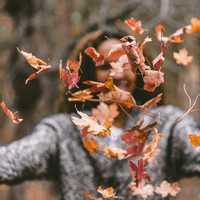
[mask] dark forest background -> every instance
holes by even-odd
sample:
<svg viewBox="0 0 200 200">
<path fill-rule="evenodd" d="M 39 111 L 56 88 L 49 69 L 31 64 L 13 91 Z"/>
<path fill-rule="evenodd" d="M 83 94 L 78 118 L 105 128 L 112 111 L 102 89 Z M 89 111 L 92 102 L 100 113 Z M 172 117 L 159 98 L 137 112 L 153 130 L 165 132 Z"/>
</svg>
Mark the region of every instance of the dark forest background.
<svg viewBox="0 0 200 200">
<path fill-rule="evenodd" d="M 4 99 L 12 108 L 17 109 L 25 120 L 20 125 L 16 126 L 10 123 L 1 111 L 0 114 L 0 141 L 4 144 L 30 133 L 34 125 L 45 116 L 58 112 L 61 95 L 57 73 L 58 65 L 60 59 L 67 59 L 67 48 L 71 42 L 86 34 L 91 27 L 100 29 L 106 26 L 114 26 L 121 18 L 132 17 L 142 20 L 144 27 L 152 30 L 158 22 L 162 22 L 167 28 L 167 33 L 171 33 L 181 26 L 190 23 L 191 17 L 200 17 L 200 4 L 199 0 L 128 0 L 121 1 L 117 0 L 0 0 L 0 97 Z M 177 47 L 171 47 L 164 69 L 166 73 L 166 83 L 164 86 L 164 104 L 173 104 L 185 109 L 187 108 L 187 98 L 183 91 L 183 84 L 185 83 L 193 99 L 200 91 L 200 35 L 198 34 L 188 38 L 183 45 L 178 45 L 178 48 L 185 46 L 194 57 L 192 65 L 189 68 L 176 65 L 172 57 L 172 53 Z M 38 182 L 27 182 L 17 186 L 10 187 L 2 185 L 0 187 L 0 199 L 3 200 L 53 200 L 58 199 L 59 192 L 53 183 L 42 181 Z M 17 51 L 16 47 L 21 48 L 47 61 L 53 65 L 53 69 L 36 80 L 25 86 L 24 81 L 31 70 Z M 178 199 L 200 199 L 200 180 L 194 178 L 189 180 L 185 179 L 181 181 L 183 189 Z M 152 45 L 148 50 L 149 56 L 154 56 L 159 52 Z M 200 112 L 192 113 L 199 123 L 200 121 Z M 196 108 L 200 107 L 199 102 Z"/>
</svg>

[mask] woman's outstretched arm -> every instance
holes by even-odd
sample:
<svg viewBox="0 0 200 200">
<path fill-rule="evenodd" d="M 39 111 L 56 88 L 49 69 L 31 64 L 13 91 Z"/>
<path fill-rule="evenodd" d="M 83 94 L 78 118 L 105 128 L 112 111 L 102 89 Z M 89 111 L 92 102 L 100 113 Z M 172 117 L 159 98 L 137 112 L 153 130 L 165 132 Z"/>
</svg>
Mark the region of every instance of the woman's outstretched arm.
<svg viewBox="0 0 200 200">
<path fill-rule="evenodd" d="M 36 126 L 31 134 L 19 140 L 13 142 L 7 145 L 0 146 L 0 183 L 13 184 L 26 180 L 41 178 L 50 178 L 54 176 L 56 172 L 56 167 L 58 156 L 56 156 L 57 152 L 57 145 L 59 140 L 63 133 L 63 132 L 67 130 L 67 118 L 64 114 L 60 114 L 44 119 Z"/>
</svg>

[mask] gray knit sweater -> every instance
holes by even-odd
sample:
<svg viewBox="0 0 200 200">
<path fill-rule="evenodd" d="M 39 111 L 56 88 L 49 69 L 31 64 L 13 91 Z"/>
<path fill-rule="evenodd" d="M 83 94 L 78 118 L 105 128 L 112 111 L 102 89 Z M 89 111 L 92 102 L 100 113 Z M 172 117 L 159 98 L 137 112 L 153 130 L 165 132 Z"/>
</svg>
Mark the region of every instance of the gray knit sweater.
<svg viewBox="0 0 200 200">
<path fill-rule="evenodd" d="M 15 184 L 27 180 L 37 179 L 41 178 L 52 179 L 60 185 L 61 198 L 65 200 L 75 200 L 84 199 L 82 194 L 86 191 L 95 192 L 98 185 L 108 186 L 112 186 L 117 190 L 117 194 L 127 200 L 136 199 L 131 193 L 127 187 L 131 180 L 127 161 L 122 161 L 107 159 L 99 155 L 91 155 L 83 148 L 81 138 L 79 132 L 71 122 L 71 116 L 64 114 L 58 114 L 44 119 L 36 126 L 31 134 L 19 140 L 15 141 L 10 144 L 0 147 L 0 183 Z M 175 123 L 176 118 L 183 113 L 179 109 L 171 106 L 162 106 L 151 111 L 151 115 L 160 113 L 160 122 L 159 131 L 163 134 L 159 146 L 160 150 L 156 157 L 156 161 L 149 165 L 148 169 L 153 182 L 158 183 L 165 179 L 169 181 L 174 181 L 186 176 L 191 176 L 200 175 L 200 148 L 193 148 L 189 142 L 187 135 L 190 131 L 195 132 L 200 132 L 197 125 L 191 117 L 187 116 L 178 124 Z M 133 122 L 127 121 L 127 127 L 133 126 Z M 145 117 L 146 121 L 152 120 L 152 117 Z M 152 199 L 157 199 L 162 198 L 159 196 L 153 196 Z"/>
</svg>

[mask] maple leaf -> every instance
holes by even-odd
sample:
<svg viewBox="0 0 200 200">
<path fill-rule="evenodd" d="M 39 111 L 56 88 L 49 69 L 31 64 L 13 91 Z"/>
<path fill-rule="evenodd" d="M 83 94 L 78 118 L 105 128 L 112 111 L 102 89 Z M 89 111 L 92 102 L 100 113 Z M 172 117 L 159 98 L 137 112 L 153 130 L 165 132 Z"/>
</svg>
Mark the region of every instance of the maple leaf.
<svg viewBox="0 0 200 200">
<path fill-rule="evenodd" d="M 91 57 L 94 62 L 95 62 L 96 66 L 99 66 L 104 64 L 104 56 L 100 54 L 100 53 L 96 51 L 96 49 L 92 47 L 88 47 L 85 51 L 86 54 Z"/>
<path fill-rule="evenodd" d="M 125 24 L 134 32 L 139 34 L 143 34 L 144 33 L 144 29 L 142 27 L 142 22 L 139 20 L 137 20 L 133 18 L 128 18 L 130 19 L 125 20 Z"/>
<path fill-rule="evenodd" d="M 84 138 L 83 141 L 83 146 L 91 153 L 96 153 L 99 147 L 96 140 L 93 138 Z"/>
<path fill-rule="evenodd" d="M 77 101 L 84 102 L 92 99 L 93 97 L 93 95 L 92 95 L 90 90 L 88 89 L 84 89 L 86 90 L 81 90 L 71 94 L 72 97 L 69 97 L 68 100 L 71 101 Z"/>
<path fill-rule="evenodd" d="M 164 82 L 164 75 L 161 71 L 151 70 L 146 70 L 143 78 L 144 82 L 144 90 L 151 92 L 153 92 L 158 86 Z"/>
<path fill-rule="evenodd" d="M 117 198 L 116 193 L 112 187 L 110 187 L 103 189 L 100 185 L 97 189 L 97 193 L 98 191 L 103 197 L 103 198 L 107 199 L 108 198 Z"/>
<path fill-rule="evenodd" d="M 160 194 L 163 198 L 169 196 L 167 195 L 176 196 L 179 191 L 180 191 L 180 187 L 179 187 L 178 183 L 174 182 L 175 183 L 170 183 L 164 180 L 165 181 L 161 182 L 160 186 L 158 186 L 155 188 L 155 192 L 158 194 Z"/>
<path fill-rule="evenodd" d="M 144 199 L 147 199 L 148 197 L 153 195 L 154 193 L 154 189 L 153 185 L 149 184 L 146 184 L 142 186 L 138 187 L 137 188 L 134 182 L 130 182 L 132 183 L 129 185 L 129 187 L 131 190 L 133 195 L 136 196 L 140 196 Z"/>
<path fill-rule="evenodd" d="M 189 137 L 190 143 L 195 147 L 199 147 L 200 145 L 200 136 L 196 134 L 190 133 L 188 137 Z"/>
<path fill-rule="evenodd" d="M 23 119 L 18 117 L 17 112 L 13 112 L 9 109 L 4 101 L 1 101 L 0 105 L 3 111 L 6 115 L 14 124 L 18 124 L 23 121 Z"/>
<path fill-rule="evenodd" d="M 122 159 L 126 158 L 127 153 L 126 150 L 120 149 L 121 148 L 111 147 L 105 147 L 103 151 L 104 151 L 104 155 L 110 158 L 113 158 L 121 160 Z"/>
<path fill-rule="evenodd" d="M 193 58 L 193 57 L 188 55 L 188 53 L 187 49 L 183 48 L 184 49 L 180 49 L 179 52 L 174 52 L 173 55 L 174 59 L 175 59 L 177 64 L 181 64 L 186 66 L 190 64 L 192 62 Z"/>
<path fill-rule="evenodd" d="M 92 110 L 92 114 L 100 123 L 105 125 L 106 123 L 109 128 L 110 125 L 111 127 L 114 120 L 119 114 L 117 105 L 115 104 L 108 105 L 103 102 L 102 102 L 96 107 L 98 108 L 93 108 Z"/>
<path fill-rule="evenodd" d="M 89 116 L 86 114 L 82 112 L 78 111 L 77 112 L 80 116 L 81 118 L 74 117 L 73 115 L 72 120 L 72 121 L 76 126 L 82 130 L 83 129 L 87 127 L 88 129 L 87 128 L 88 133 L 92 134 L 93 135 L 100 136 L 104 137 L 110 135 L 110 130 L 97 122 L 97 120 L 93 117 Z"/>
</svg>

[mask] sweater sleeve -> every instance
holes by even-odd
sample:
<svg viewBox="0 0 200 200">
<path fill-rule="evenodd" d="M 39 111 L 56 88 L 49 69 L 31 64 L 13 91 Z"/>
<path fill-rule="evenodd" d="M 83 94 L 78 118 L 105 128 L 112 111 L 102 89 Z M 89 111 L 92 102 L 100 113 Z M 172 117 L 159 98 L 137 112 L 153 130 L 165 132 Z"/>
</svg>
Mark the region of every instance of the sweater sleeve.
<svg viewBox="0 0 200 200">
<path fill-rule="evenodd" d="M 26 180 L 42 178 L 50 178 L 54 176 L 56 172 L 57 147 L 58 141 L 61 136 L 63 132 L 67 130 L 67 119 L 65 115 L 60 114 L 47 118 L 43 120 L 36 126 L 31 134 L 19 140 L 13 142 L 7 145 L 0 146 L 0 183 L 10 184 L 14 184 Z"/>
<path fill-rule="evenodd" d="M 190 142 L 188 137 L 190 133 L 199 134 L 200 136 L 200 129 L 195 121 L 192 117 L 188 115 L 184 117 L 181 121 L 177 123 L 177 118 L 183 115 L 183 111 L 173 106 L 163 106 L 152 111 L 154 113 L 159 113 L 160 119 L 160 124 L 159 131 L 162 133 L 163 137 L 160 144 L 161 154 L 163 158 L 163 167 L 164 165 L 166 179 L 173 181 L 188 176 L 200 176 L 200 147 L 193 147 Z"/>
</svg>

